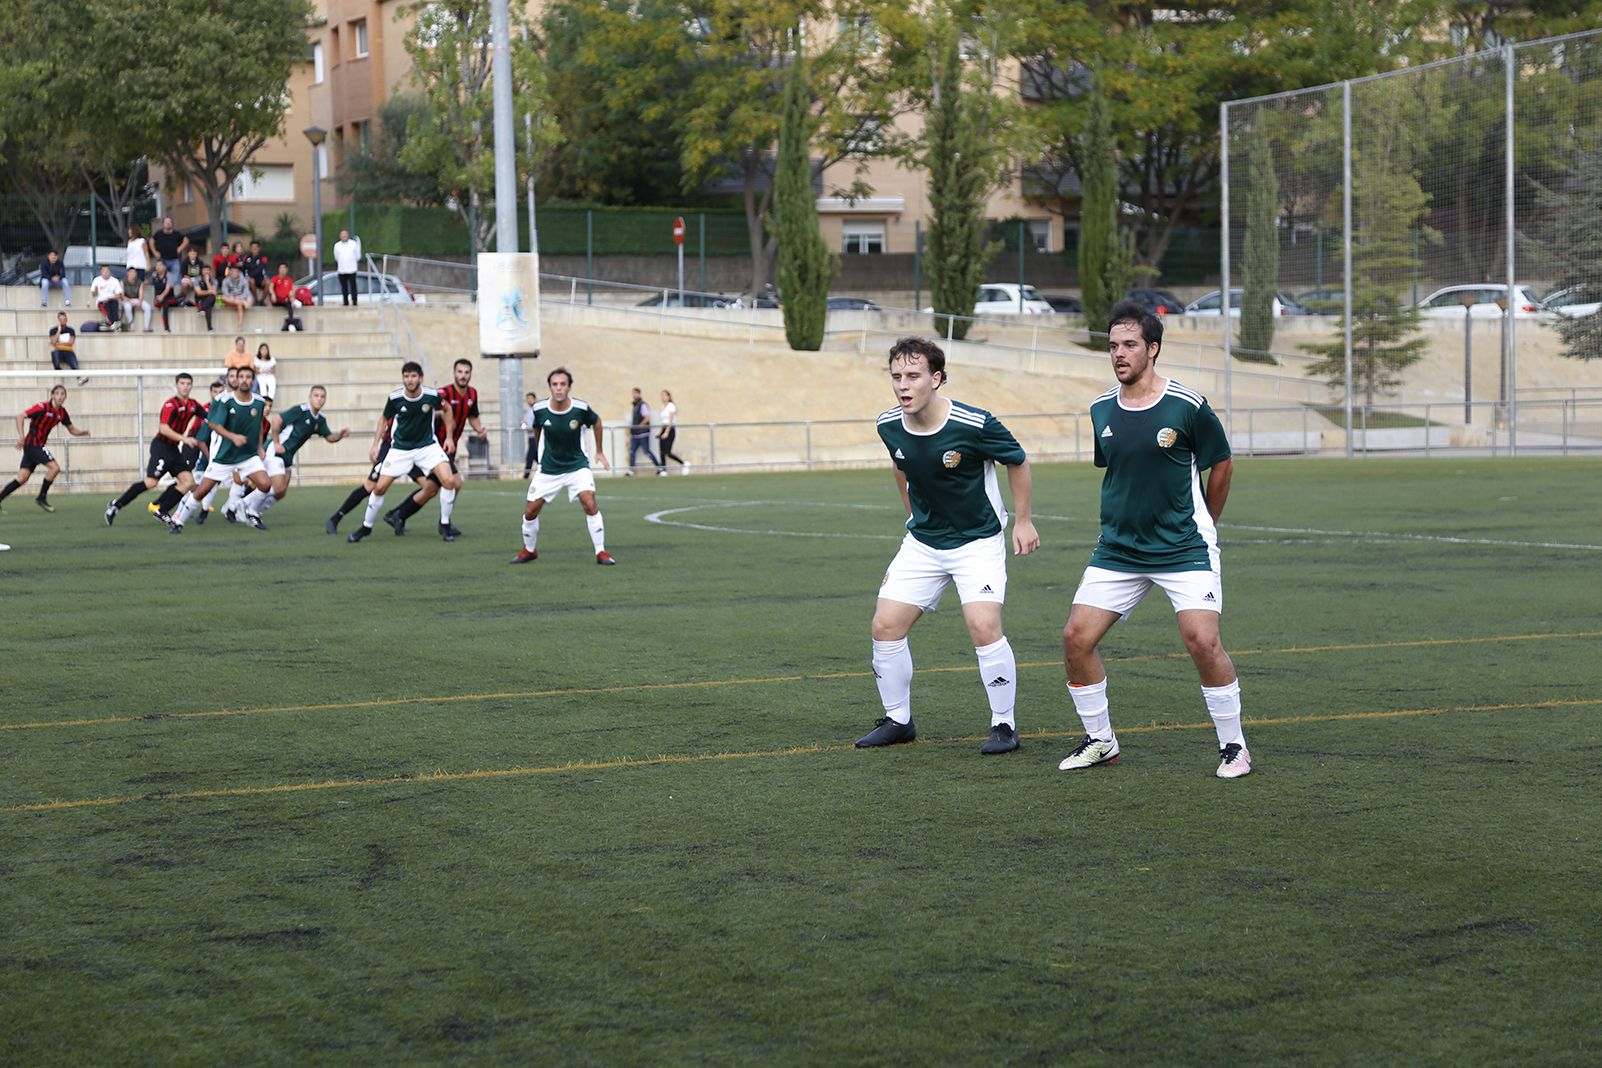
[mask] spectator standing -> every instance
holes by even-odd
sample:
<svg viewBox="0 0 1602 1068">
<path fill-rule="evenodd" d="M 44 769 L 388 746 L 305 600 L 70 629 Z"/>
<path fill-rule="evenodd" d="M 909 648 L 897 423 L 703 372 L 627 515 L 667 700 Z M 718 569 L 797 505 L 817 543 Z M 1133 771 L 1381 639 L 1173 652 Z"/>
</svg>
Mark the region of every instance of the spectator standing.
<svg viewBox="0 0 1602 1068">
<path fill-rule="evenodd" d="M 75 351 L 76 332 L 69 322 L 66 312 L 58 312 L 57 325 L 49 330 L 52 369 L 59 371 L 67 368 L 78 370 L 79 364 Z M 78 385 L 84 384 L 88 379 L 79 377 Z"/>
<path fill-rule="evenodd" d="M 278 364 L 267 343 L 263 342 L 258 347 L 254 360 L 256 375 L 254 387 L 256 392 L 272 401 L 276 401 L 276 372 Z"/>
<path fill-rule="evenodd" d="M 672 452 L 676 436 L 677 407 L 669 390 L 662 390 L 660 395 L 663 406 L 659 414 L 659 429 L 658 436 L 661 465 L 660 474 L 665 474 L 666 462 L 671 459 L 681 465 L 683 474 L 688 475 L 691 465 Z"/>
<path fill-rule="evenodd" d="M 102 264 L 99 275 L 91 283 L 91 297 L 103 317 L 103 326 L 110 331 L 120 331 L 122 327 L 121 300 L 123 289 L 121 282 L 112 276 L 111 266 Z"/>
<path fill-rule="evenodd" d="M 148 249 L 155 259 L 164 263 L 171 283 L 177 287 L 181 257 L 190 246 L 188 237 L 174 230 L 172 216 L 163 216 L 161 230 L 152 234 L 148 242 Z"/>
<path fill-rule="evenodd" d="M 246 310 L 253 304 L 249 287 L 238 266 L 231 266 L 221 285 L 219 299 L 224 305 L 234 308 L 237 312 L 236 329 L 243 330 Z"/>
<path fill-rule="evenodd" d="M 40 268 L 41 308 L 48 304 L 48 294 L 51 287 L 63 289 L 65 307 L 71 307 L 71 288 L 66 276 L 64 267 L 57 252 L 52 248 L 41 261 Z"/>
<path fill-rule="evenodd" d="M 159 258 L 153 262 L 150 278 L 152 292 L 151 305 L 161 310 L 164 332 L 170 332 L 169 309 L 182 303 L 178 288 L 179 280 L 177 275 L 169 273 L 166 262 Z"/>
<path fill-rule="evenodd" d="M 537 459 L 537 447 L 538 437 L 534 430 L 535 422 L 535 406 L 537 402 L 537 394 L 533 392 L 525 393 L 525 411 L 522 419 L 519 424 L 520 428 L 528 432 L 528 439 L 523 476 L 528 479 L 533 465 Z"/>
<path fill-rule="evenodd" d="M 632 390 L 630 423 L 629 464 L 625 476 L 632 476 L 637 454 L 642 451 L 661 474 L 665 473 L 665 468 L 652 451 L 650 443 L 651 411 L 648 404 L 643 399 L 641 390 L 637 387 Z"/>
<path fill-rule="evenodd" d="M 132 330 L 135 312 L 143 309 L 143 332 L 152 332 L 152 303 L 143 299 L 144 284 L 143 279 L 145 272 L 133 266 L 129 266 L 123 282 L 122 312 L 127 329 Z"/>
<path fill-rule="evenodd" d="M 359 238 L 352 238 L 348 230 L 341 230 L 339 239 L 333 247 L 336 269 L 341 293 L 342 305 L 354 307 L 357 303 L 357 279 L 361 258 L 361 246 Z"/>
<path fill-rule="evenodd" d="M 213 317 L 212 313 L 218 298 L 218 284 L 210 266 L 203 266 L 198 283 L 190 289 L 197 309 L 204 318 L 207 332 L 213 332 Z"/>
<path fill-rule="evenodd" d="M 127 243 L 126 260 L 126 267 L 137 272 L 137 279 L 141 286 L 149 274 L 149 259 L 147 245 L 138 224 L 129 226 L 129 239 Z"/>
</svg>

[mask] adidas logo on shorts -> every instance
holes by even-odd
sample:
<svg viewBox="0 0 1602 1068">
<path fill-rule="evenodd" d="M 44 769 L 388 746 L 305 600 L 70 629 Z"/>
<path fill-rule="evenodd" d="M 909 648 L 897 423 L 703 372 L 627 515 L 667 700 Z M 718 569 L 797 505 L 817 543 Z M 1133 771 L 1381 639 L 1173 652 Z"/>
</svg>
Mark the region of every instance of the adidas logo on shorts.
<svg viewBox="0 0 1602 1068">
<path fill-rule="evenodd" d="M 981 588 L 980 593 L 993 593 L 994 591 L 990 585 L 986 584 Z"/>
<path fill-rule="evenodd" d="M 1210 591 L 1204 595 L 1203 600 L 1207 602 L 1212 602 L 1216 603 L 1216 599 L 1213 593 Z"/>
</svg>

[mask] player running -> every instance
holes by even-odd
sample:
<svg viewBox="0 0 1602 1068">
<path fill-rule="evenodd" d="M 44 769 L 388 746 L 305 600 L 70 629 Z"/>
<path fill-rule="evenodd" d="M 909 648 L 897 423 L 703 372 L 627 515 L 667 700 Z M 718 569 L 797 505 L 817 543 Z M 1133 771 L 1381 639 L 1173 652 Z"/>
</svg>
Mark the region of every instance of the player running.
<svg viewBox="0 0 1602 1068">
<path fill-rule="evenodd" d="M 872 666 L 885 714 L 855 746 L 863 748 L 911 742 L 917 737 L 909 705 L 913 666 L 906 635 L 924 613 L 935 610 L 946 588 L 955 582 L 965 622 L 974 644 L 990 709 L 991 729 L 979 752 L 988 756 L 1018 749 L 1015 713 L 1016 659 L 1001 626 L 1006 584 L 1006 514 L 996 477 L 996 464 L 1005 465 L 1016 512 L 1011 542 L 1015 555 L 1028 555 L 1040 546 L 1032 518 L 1031 472 L 1026 454 L 1011 433 L 988 412 L 937 395 L 947 380 L 944 352 L 930 340 L 908 336 L 890 348 L 888 367 L 899 406 L 879 415 L 876 428 L 893 461 L 908 531 L 882 582 L 872 623 Z"/>
<path fill-rule="evenodd" d="M 90 436 L 90 431 L 73 426 L 64 404 L 68 393 L 64 385 L 53 386 L 48 401 L 38 403 L 18 414 L 16 418 L 18 437 L 16 447 L 23 453 L 17 477 L 0 489 L 0 503 L 28 481 L 35 469 L 42 465 L 46 470 L 35 502 L 45 513 L 55 510 L 48 500 L 49 489 L 60 473 L 61 467 L 47 447 L 49 435 L 56 426 L 63 425 L 72 436 Z"/>
<path fill-rule="evenodd" d="M 1235 779 L 1252 771 L 1242 730 L 1239 677 L 1220 639 L 1221 569 L 1217 527 L 1229 491 L 1233 464 L 1224 428 L 1204 397 L 1155 371 L 1164 329 L 1161 319 L 1130 301 L 1115 306 L 1109 321 L 1109 350 L 1117 385 L 1091 404 L 1095 465 L 1106 469 L 1101 491 L 1101 532 L 1075 596 L 1063 637 L 1069 691 L 1086 734 L 1059 766 L 1073 772 L 1117 760 L 1121 751 L 1110 721 L 1105 668 L 1097 647 L 1115 623 L 1128 616 L 1154 586 L 1163 589 L 1175 611 L 1181 637 L 1198 670 L 1204 701 L 1215 728 L 1221 757 L 1216 776 Z M 1208 471 L 1205 493 L 1199 475 Z"/>
<path fill-rule="evenodd" d="M 453 368 L 453 383 L 440 390 L 442 405 L 435 422 L 435 436 L 446 452 L 452 473 L 459 474 L 456 458 L 459 454 L 459 441 L 464 428 L 470 423 L 478 435 L 485 435 L 486 431 L 480 417 L 478 390 L 471 385 L 473 366 L 470 360 L 463 358 L 455 361 Z M 418 491 L 383 516 L 385 522 L 392 527 L 397 535 L 404 535 L 406 521 L 419 510 L 437 493 L 440 497 L 439 533 L 444 540 L 452 541 L 462 533 L 450 522 L 458 490 L 442 488 L 430 478 L 422 483 Z M 448 432 L 444 415 L 448 409 L 453 419 L 453 429 Z"/>
<path fill-rule="evenodd" d="M 198 426 L 192 433 L 193 445 L 179 447 L 180 460 L 189 468 L 191 485 L 207 465 L 209 458 L 211 428 L 205 420 L 205 414 L 227 387 L 222 379 L 215 379 L 208 385 L 209 397 L 208 405 L 202 411 Z M 172 513 L 186 491 L 174 484 L 169 486 L 158 499 L 147 506 L 154 519 L 170 526 Z M 211 509 L 216 489 L 202 499 L 202 508 L 196 517 L 196 523 L 203 525 Z M 231 381 L 231 371 L 228 376 Z"/>
<path fill-rule="evenodd" d="M 443 408 L 439 391 L 422 383 L 422 365 L 409 360 L 402 367 L 402 388 L 391 392 L 378 422 L 369 456 L 378 467 L 378 478 L 369 498 L 362 526 L 347 537 L 348 542 L 355 543 L 370 535 L 388 489 L 395 479 L 410 472 L 414 465 L 432 476 L 444 489 L 457 490 L 462 480 L 451 468 L 447 454 L 436 439 L 432 428 L 437 412 L 444 418 L 448 434 L 454 430 L 453 416 L 448 408 Z M 388 452 L 380 462 L 380 454 L 388 434 Z"/>
<path fill-rule="evenodd" d="M 604 523 L 596 502 L 594 478 L 581 444 L 585 427 L 593 427 L 595 461 L 604 469 L 610 466 L 603 452 L 603 423 L 601 417 L 584 401 L 571 397 L 572 375 L 564 368 L 556 368 L 547 376 L 550 397 L 533 405 L 531 428 L 537 449 L 541 437 L 545 438 L 539 468 L 530 484 L 522 527 L 523 547 L 510 563 L 519 564 L 536 561 L 540 511 L 565 488 L 570 502 L 576 499 L 582 506 L 598 565 L 616 565 L 616 561 L 604 546 Z"/>
<path fill-rule="evenodd" d="M 179 497 L 193 485 L 192 469 L 193 459 L 186 460 L 184 451 L 198 446 L 192 434 L 199 423 L 203 422 L 206 409 L 190 396 L 193 385 L 192 374 L 182 371 L 175 378 L 176 393 L 163 403 L 156 434 L 151 441 L 145 476 L 131 484 L 123 494 L 108 503 L 104 515 L 106 525 L 112 525 L 119 511 L 146 491 L 155 489 L 164 476 L 172 475 Z"/>
<path fill-rule="evenodd" d="M 327 399 L 326 388 L 318 384 L 310 389 L 307 401 L 290 407 L 281 415 L 274 413 L 269 416 L 269 446 L 264 459 L 267 473 L 271 481 L 271 491 L 254 490 L 243 499 L 242 506 L 246 522 L 258 529 L 266 529 L 261 516 L 285 497 L 289 487 L 289 470 L 299 449 L 315 435 L 334 445 L 349 436 L 350 428 L 342 428 L 337 434 L 332 431 L 322 411 Z"/>
<path fill-rule="evenodd" d="M 255 373 L 253 367 L 240 367 L 233 372 L 234 392 L 214 399 L 206 418 L 214 444 L 203 474 L 197 475 L 198 484 L 183 496 L 173 517 L 171 532 L 180 535 L 188 518 L 201 505 L 201 501 L 218 485 L 231 485 L 236 474 L 259 490 L 269 490 L 271 486 L 262 455 L 262 430 L 267 401 L 252 392 Z"/>
</svg>

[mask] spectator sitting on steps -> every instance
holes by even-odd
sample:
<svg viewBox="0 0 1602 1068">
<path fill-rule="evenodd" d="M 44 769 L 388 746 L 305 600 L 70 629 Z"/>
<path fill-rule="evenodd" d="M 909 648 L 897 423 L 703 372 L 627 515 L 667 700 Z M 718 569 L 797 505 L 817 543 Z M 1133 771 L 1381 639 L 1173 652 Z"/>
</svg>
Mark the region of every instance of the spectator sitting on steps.
<svg viewBox="0 0 1602 1068">
<path fill-rule="evenodd" d="M 243 331 L 246 310 L 253 304 L 249 287 L 238 266 L 230 266 L 227 277 L 222 280 L 219 299 L 223 304 L 233 308 L 237 311 L 236 329 Z"/>
</svg>

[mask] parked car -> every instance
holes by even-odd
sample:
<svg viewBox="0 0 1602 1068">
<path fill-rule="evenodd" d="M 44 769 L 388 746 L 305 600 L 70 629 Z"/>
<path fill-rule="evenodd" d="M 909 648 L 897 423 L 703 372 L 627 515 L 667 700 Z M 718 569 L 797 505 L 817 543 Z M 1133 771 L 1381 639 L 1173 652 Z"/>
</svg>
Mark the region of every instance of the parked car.
<svg viewBox="0 0 1602 1068">
<path fill-rule="evenodd" d="M 1556 291 L 1541 300 L 1541 308 L 1555 316 L 1566 318 L 1576 318 L 1596 314 L 1602 307 L 1602 302 L 1597 299 L 1599 295 L 1593 292 L 1587 292 L 1585 286 L 1571 286 Z"/>
<path fill-rule="evenodd" d="M 410 303 L 417 300 L 403 281 L 393 275 L 367 271 L 357 271 L 356 288 L 359 302 L 399 303 Z M 309 275 L 296 281 L 296 287 L 304 286 L 310 289 L 314 298 L 320 294 L 325 305 L 338 303 L 342 297 L 337 273 L 330 271 L 322 274 L 319 279 Z"/>
<path fill-rule="evenodd" d="M 874 311 L 881 310 L 880 306 L 868 298 L 850 297 L 830 297 L 827 302 L 827 310 L 851 310 Z"/>
<path fill-rule="evenodd" d="M 1033 286 L 1014 283 L 988 283 L 981 286 L 976 297 L 973 315 L 1048 314 L 1053 311 L 1052 306 L 1039 295 Z"/>
<path fill-rule="evenodd" d="M 682 295 L 676 290 L 655 293 L 645 300 L 638 302 L 638 306 L 651 307 L 665 306 L 671 308 L 725 308 L 730 306 L 730 299 L 722 295 L 685 291 Z"/>
<path fill-rule="evenodd" d="M 1133 301 L 1156 315 L 1179 314 L 1183 312 L 1185 303 L 1170 293 L 1159 289 L 1143 287 L 1135 287 L 1127 290 L 1123 299 Z"/>
<path fill-rule="evenodd" d="M 1047 295 L 1042 297 L 1051 307 L 1053 311 L 1059 314 L 1067 314 L 1082 315 L 1084 311 L 1082 302 L 1079 298 L 1065 295 Z"/>
<path fill-rule="evenodd" d="M 1477 283 L 1450 286 L 1437 290 L 1420 301 L 1417 307 L 1421 317 L 1440 319 L 1462 319 L 1464 315 L 1464 296 L 1472 297 L 1470 317 L 1476 319 L 1497 319 L 1503 317 L 1503 312 L 1496 302 L 1505 298 L 1508 290 L 1507 284 Z M 1530 286 L 1520 285 L 1516 287 L 1517 298 L 1513 307 L 1515 318 L 1537 317 L 1546 315 L 1534 290 Z"/>
<path fill-rule="evenodd" d="M 1304 309 L 1308 315 L 1339 315 L 1344 313 L 1345 291 L 1341 287 L 1323 287 L 1309 290 L 1297 295 L 1295 299 Z"/>
<path fill-rule="evenodd" d="M 1186 316 L 1217 317 L 1222 314 L 1222 291 L 1213 291 L 1187 305 L 1183 311 Z M 1279 292 L 1272 298 L 1272 312 L 1274 316 L 1296 316 L 1308 314 L 1306 310 L 1293 298 L 1287 293 Z M 1234 318 L 1240 315 L 1240 304 L 1244 295 L 1242 289 L 1231 288 L 1229 314 Z"/>
</svg>

